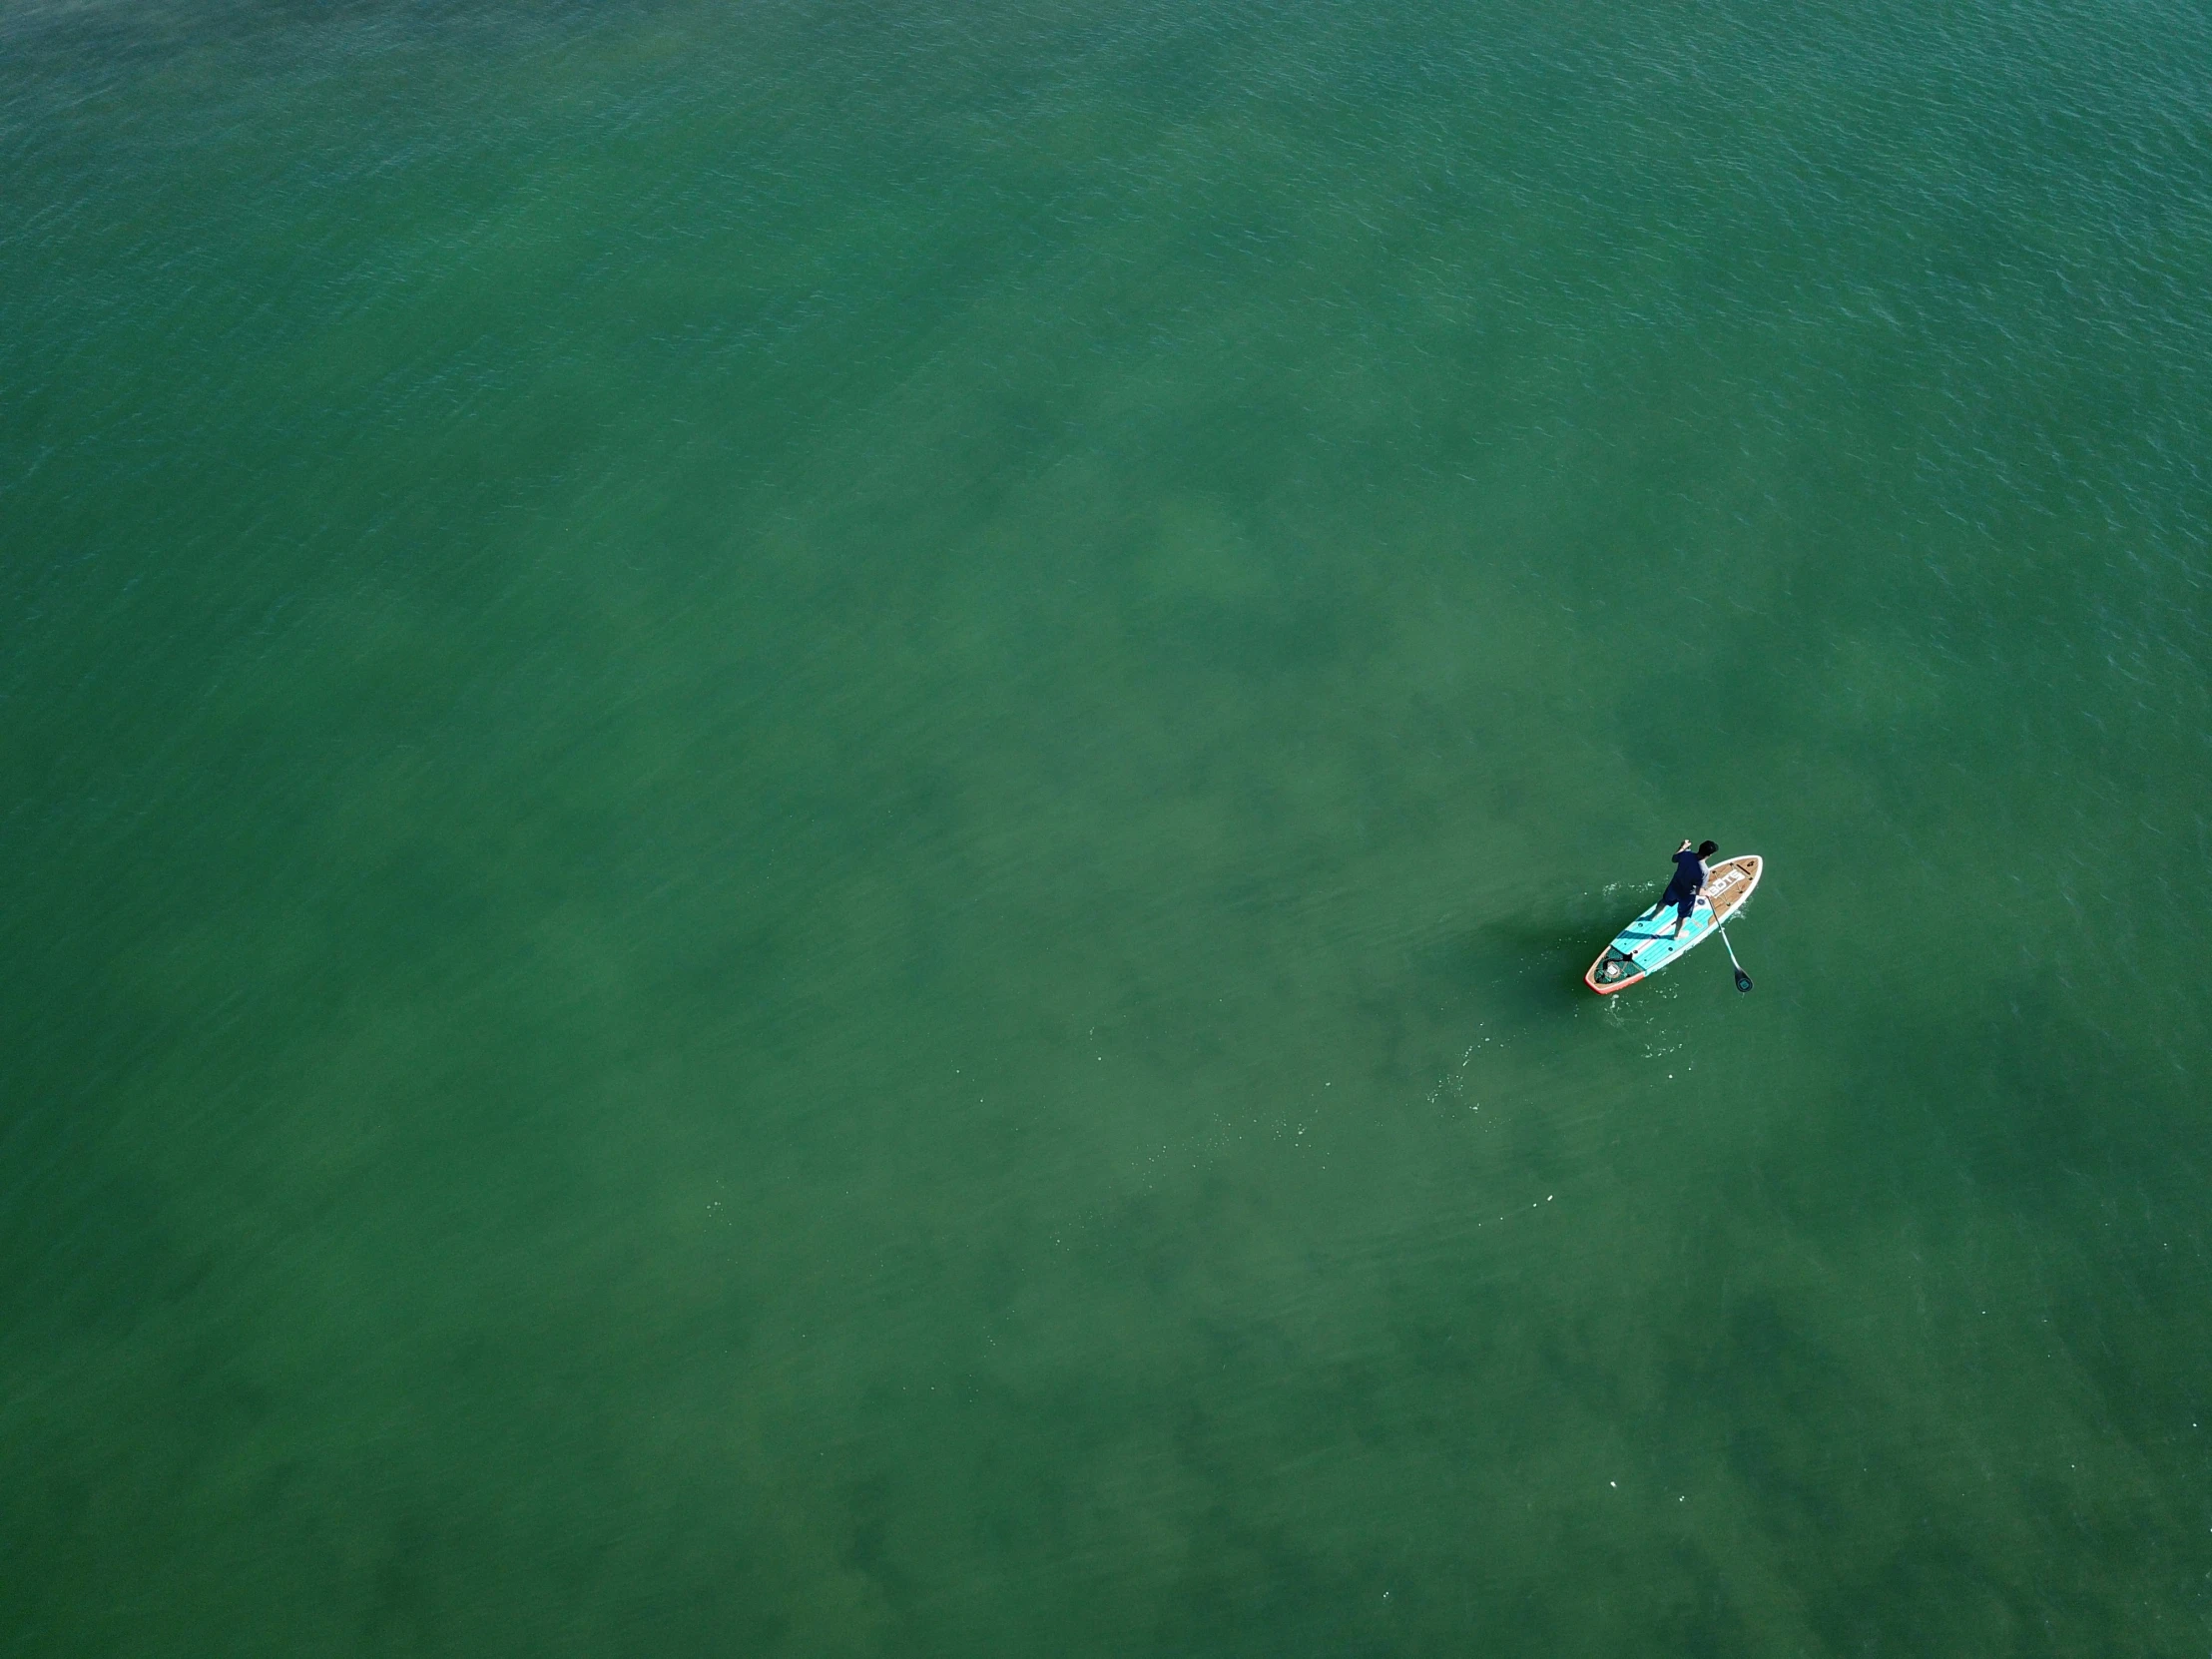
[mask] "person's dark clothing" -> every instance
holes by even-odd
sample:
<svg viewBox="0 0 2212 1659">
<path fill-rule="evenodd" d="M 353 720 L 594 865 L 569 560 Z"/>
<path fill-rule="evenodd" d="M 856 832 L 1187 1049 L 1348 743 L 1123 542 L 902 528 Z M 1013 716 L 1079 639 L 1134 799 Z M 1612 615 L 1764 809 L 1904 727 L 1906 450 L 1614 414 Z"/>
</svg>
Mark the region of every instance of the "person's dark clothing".
<svg viewBox="0 0 2212 1659">
<path fill-rule="evenodd" d="M 1676 906 L 1679 921 L 1686 923 L 1692 912 L 1698 897 L 1711 877 L 1709 868 L 1697 852 L 1686 848 L 1675 855 L 1676 871 L 1659 906 L 1662 911 L 1670 904 Z"/>
</svg>

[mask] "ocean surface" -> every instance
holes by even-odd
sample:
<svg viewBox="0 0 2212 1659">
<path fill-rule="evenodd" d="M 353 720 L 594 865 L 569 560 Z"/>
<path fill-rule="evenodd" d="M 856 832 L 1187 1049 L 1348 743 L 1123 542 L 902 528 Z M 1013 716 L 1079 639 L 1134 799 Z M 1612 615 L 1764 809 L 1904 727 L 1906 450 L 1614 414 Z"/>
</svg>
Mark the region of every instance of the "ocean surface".
<svg viewBox="0 0 2212 1659">
<path fill-rule="evenodd" d="M 774 0 L 712 5 L 4 0 L 0 57 L 0 1654 L 174 1656 L 2204 1655 L 2212 1631 L 2212 13 L 2181 0 Z M 1702 836 L 1768 864 L 1733 940 L 1753 993 L 1714 948 L 1602 1001 L 1581 970 Z"/>
</svg>

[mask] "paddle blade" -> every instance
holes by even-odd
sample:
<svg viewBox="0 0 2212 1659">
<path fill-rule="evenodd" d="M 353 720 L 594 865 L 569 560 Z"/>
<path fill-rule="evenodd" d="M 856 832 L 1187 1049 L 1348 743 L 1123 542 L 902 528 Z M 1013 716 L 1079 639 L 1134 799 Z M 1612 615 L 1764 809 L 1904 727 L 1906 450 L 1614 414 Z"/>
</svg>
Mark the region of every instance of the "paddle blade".
<svg viewBox="0 0 2212 1659">
<path fill-rule="evenodd" d="M 1735 982 L 1739 992 L 1748 993 L 1753 989 L 1753 981 L 1747 973 L 1739 967 L 1735 971 Z"/>
</svg>

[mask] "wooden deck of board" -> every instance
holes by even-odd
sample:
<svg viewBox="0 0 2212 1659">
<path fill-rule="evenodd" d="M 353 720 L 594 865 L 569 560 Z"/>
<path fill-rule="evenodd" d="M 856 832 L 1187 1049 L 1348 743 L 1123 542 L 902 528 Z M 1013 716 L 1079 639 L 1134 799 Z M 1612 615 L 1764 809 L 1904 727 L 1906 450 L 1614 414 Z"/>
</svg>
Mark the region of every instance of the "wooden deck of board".
<svg viewBox="0 0 2212 1659">
<path fill-rule="evenodd" d="M 1762 861 L 1759 855 L 1747 854 L 1724 860 L 1713 867 L 1705 895 L 1713 910 L 1717 922 L 1726 922 L 1749 897 L 1761 874 Z"/>
</svg>

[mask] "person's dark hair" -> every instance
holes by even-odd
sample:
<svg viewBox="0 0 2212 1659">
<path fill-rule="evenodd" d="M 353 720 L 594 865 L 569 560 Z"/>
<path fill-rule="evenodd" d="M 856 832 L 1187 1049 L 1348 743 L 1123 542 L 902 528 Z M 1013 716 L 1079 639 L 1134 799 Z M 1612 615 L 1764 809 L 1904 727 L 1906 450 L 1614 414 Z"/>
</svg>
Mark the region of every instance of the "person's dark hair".
<svg viewBox="0 0 2212 1659">
<path fill-rule="evenodd" d="M 1718 850 L 1718 845 L 1716 841 L 1708 839 L 1700 844 L 1697 850 L 1700 858 L 1705 858 L 1710 856 Z"/>
</svg>

